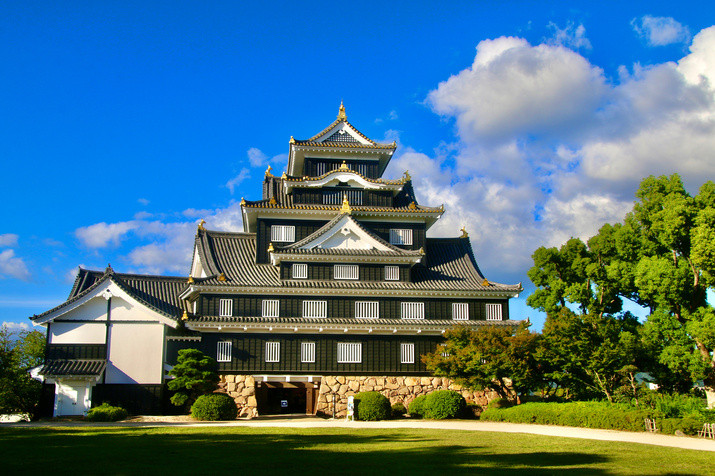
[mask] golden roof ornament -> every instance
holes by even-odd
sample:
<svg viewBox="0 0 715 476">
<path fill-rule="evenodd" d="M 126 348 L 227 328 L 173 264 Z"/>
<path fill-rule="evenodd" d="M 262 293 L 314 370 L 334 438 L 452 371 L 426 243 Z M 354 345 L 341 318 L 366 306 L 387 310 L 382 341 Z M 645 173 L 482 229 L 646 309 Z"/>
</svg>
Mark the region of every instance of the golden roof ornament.
<svg viewBox="0 0 715 476">
<path fill-rule="evenodd" d="M 221 282 L 225 282 L 227 279 L 224 273 L 220 273 L 217 279 Z"/>
<path fill-rule="evenodd" d="M 182 321 L 187 321 L 188 319 L 188 314 L 186 310 L 184 310 L 183 313 L 182 317 Z"/>
<path fill-rule="evenodd" d="M 339 109 L 339 113 L 337 117 L 338 120 L 344 120 L 346 121 L 347 119 L 345 111 L 345 108 L 343 104 L 343 101 L 341 100 L 340 108 Z"/>
<path fill-rule="evenodd" d="M 469 236 L 465 226 L 463 226 L 460 230 L 462 233 L 463 234 L 459 237 L 462 238 L 468 238 L 468 236 Z"/>
<path fill-rule="evenodd" d="M 241 206 L 245 206 L 246 204 L 245 198 L 243 196 L 240 203 Z"/>
<path fill-rule="evenodd" d="M 404 179 L 407 181 L 411 180 L 411 177 L 408 170 L 405 170 L 404 175 Z"/>
<path fill-rule="evenodd" d="M 296 141 L 295 140 L 293 136 L 291 136 L 290 139 L 289 144 L 295 144 Z"/>
<path fill-rule="evenodd" d="M 339 170 L 350 170 L 344 159 L 341 165 L 340 164 Z"/>
<path fill-rule="evenodd" d="M 271 174 L 272 168 L 269 164 L 265 172 L 265 176 L 268 177 L 268 176 L 273 177 L 272 172 Z"/>
<path fill-rule="evenodd" d="M 482 283 L 482 287 L 483 286 L 487 287 L 491 285 L 491 283 L 485 278 Z"/>
<path fill-rule="evenodd" d="M 413 201 L 409 204 L 408 208 L 411 210 L 415 210 L 417 207 L 415 202 Z"/>
<path fill-rule="evenodd" d="M 269 246 L 267 250 L 269 253 L 274 251 L 273 243 L 271 242 L 270 241 Z"/>
<path fill-rule="evenodd" d="M 193 284 L 194 282 L 194 280 L 192 276 L 189 276 L 189 277 L 187 281 L 188 284 Z"/>
<path fill-rule="evenodd" d="M 347 196 L 347 194 L 344 194 L 344 196 L 341 210 L 341 214 L 346 214 L 350 215 L 351 213 L 351 209 Z"/>
<path fill-rule="evenodd" d="M 283 180 L 287 180 L 287 173 L 284 171 L 281 177 Z"/>
<path fill-rule="evenodd" d="M 269 204 L 272 205 L 276 205 L 277 203 L 277 202 L 274 197 L 271 197 L 269 201 Z"/>
<path fill-rule="evenodd" d="M 205 223 L 206 223 L 204 219 L 201 219 L 199 223 L 198 224 L 198 230 L 204 231 L 205 229 L 204 227 Z"/>
</svg>

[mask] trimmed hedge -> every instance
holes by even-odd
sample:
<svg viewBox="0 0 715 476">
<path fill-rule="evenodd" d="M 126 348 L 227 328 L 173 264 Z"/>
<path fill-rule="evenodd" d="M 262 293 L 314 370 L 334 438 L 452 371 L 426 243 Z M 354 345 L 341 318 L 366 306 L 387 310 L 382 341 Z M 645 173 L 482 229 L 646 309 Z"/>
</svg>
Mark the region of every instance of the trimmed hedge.
<svg viewBox="0 0 715 476">
<path fill-rule="evenodd" d="M 361 420 L 369 421 L 384 420 L 390 418 L 392 411 L 389 399 L 377 391 L 371 391 L 367 392 L 361 392 L 354 396 L 355 410 L 355 418 Z"/>
<path fill-rule="evenodd" d="M 409 408 L 408 412 L 411 417 L 416 418 L 424 418 L 424 407 L 425 403 L 426 395 L 420 395 L 413 400 L 409 405 Z"/>
<path fill-rule="evenodd" d="M 692 418 L 663 418 L 662 414 L 653 409 L 643 410 L 635 409 L 625 404 L 612 404 L 605 402 L 535 403 L 526 403 L 508 408 L 495 408 L 490 406 L 481 414 L 480 419 L 484 421 L 503 421 L 517 423 L 527 423 L 621 430 L 639 432 L 644 431 L 644 420 L 648 418 L 655 419 L 657 426 L 662 433 L 674 433 L 677 429 L 686 434 L 695 434 L 698 430 L 702 429 L 703 421 Z"/>
<path fill-rule="evenodd" d="M 402 402 L 398 402 L 394 404 L 393 403 L 391 410 L 392 418 L 400 418 L 404 416 L 407 412 L 407 410 Z"/>
<path fill-rule="evenodd" d="M 124 409 L 120 407 L 112 406 L 107 403 L 103 403 L 100 405 L 90 409 L 86 417 L 87 420 L 95 422 L 111 422 L 123 420 L 127 418 L 128 412 Z"/>
<path fill-rule="evenodd" d="M 466 406 L 466 402 L 463 396 L 457 392 L 449 390 L 439 390 L 430 393 L 426 396 L 424 406 L 424 417 L 431 419 L 448 419 L 461 417 L 465 414 Z"/>
<path fill-rule="evenodd" d="M 234 401 L 229 395 L 222 393 L 212 393 L 214 394 L 203 395 L 197 398 L 191 408 L 191 415 L 193 419 L 208 421 L 235 420 L 237 416 L 237 407 Z"/>
</svg>

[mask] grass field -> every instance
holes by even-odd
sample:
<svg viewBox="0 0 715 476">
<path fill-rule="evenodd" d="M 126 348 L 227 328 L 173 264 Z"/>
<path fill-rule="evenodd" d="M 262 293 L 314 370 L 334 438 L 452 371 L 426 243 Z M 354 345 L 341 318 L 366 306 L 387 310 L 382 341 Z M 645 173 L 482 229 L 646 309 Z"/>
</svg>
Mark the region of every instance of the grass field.
<svg viewBox="0 0 715 476">
<path fill-rule="evenodd" d="M 285 476 L 309 473 L 316 475 L 395 474 L 553 474 L 712 474 L 715 470 L 715 453 L 626 443 L 502 433 L 404 429 L 372 430 L 216 427 L 189 428 L 0 428 L 0 474 L 229 474 L 279 474 Z"/>
</svg>

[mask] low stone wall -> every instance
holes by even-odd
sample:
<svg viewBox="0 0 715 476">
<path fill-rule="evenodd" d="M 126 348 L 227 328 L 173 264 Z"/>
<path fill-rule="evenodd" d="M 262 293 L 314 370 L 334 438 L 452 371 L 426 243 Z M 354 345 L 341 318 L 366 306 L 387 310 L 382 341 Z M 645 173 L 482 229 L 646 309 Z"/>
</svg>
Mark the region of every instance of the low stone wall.
<svg viewBox="0 0 715 476">
<path fill-rule="evenodd" d="M 224 393 L 226 393 L 234 399 L 238 408 L 238 417 L 242 417 L 253 418 L 258 416 L 255 386 L 255 381 L 253 377 L 249 375 L 220 375 L 219 390 Z"/>
<path fill-rule="evenodd" d="M 363 391 L 377 391 L 389 398 L 392 405 L 401 401 L 407 409 L 411 401 L 418 396 L 427 394 L 433 391 L 446 389 L 460 392 L 467 402 L 472 402 L 485 407 L 488 402 L 499 397 L 495 392 L 470 391 L 446 378 L 434 377 L 386 377 L 364 376 L 323 376 L 321 382 L 316 410 L 316 414 L 334 416 L 338 418 L 345 417 L 347 413 L 347 401 L 348 397 Z"/>
</svg>

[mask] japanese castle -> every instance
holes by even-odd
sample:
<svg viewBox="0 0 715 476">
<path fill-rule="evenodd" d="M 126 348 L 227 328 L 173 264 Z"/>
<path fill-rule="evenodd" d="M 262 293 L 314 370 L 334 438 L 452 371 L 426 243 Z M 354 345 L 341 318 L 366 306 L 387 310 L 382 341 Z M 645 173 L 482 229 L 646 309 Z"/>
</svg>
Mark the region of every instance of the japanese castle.
<svg viewBox="0 0 715 476">
<path fill-rule="evenodd" d="M 106 401 L 143 414 L 171 412 L 166 384 L 180 349 L 196 348 L 216 359 L 221 380 L 219 390 L 233 396 L 242 417 L 281 413 L 344 415 L 348 396 L 364 390 L 376 390 L 406 405 L 418 395 L 446 387 L 462 391 L 469 401 L 487 398 L 482 393 L 466 391 L 447 379 L 430 376 L 419 356 L 436 350 L 450 326 L 517 325 L 509 316 L 508 300 L 522 291 L 521 285 L 503 285 L 487 280 L 477 265 L 466 230 L 455 238 L 427 238 L 427 233 L 446 210 L 418 203 L 409 173 L 396 181 L 381 178 L 396 148 L 396 143 L 375 143 L 349 123 L 342 103 L 336 121 L 306 141 L 290 138 L 287 170 L 278 176 L 266 170 L 260 200 L 241 200 L 244 232 L 213 231 L 203 220 L 198 226 L 190 271 L 185 277 L 138 275 L 80 269 L 66 302 L 30 319 L 48 329 L 46 363 L 34 373 L 45 382 L 43 404 L 47 415 L 82 415 L 92 406 Z"/>
</svg>

